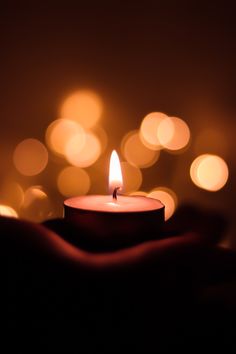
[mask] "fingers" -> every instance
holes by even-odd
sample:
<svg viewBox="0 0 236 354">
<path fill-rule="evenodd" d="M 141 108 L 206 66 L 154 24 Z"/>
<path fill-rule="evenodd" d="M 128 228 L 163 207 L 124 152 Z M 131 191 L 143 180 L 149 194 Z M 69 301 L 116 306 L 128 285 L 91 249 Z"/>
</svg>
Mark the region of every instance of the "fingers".
<svg viewBox="0 0 236 354">
<path fill-rule="evenodd" d="M 84 251 L 74 246 L 62 238 L 57 234 L 41 225 L 15 219 L 5 218 L 0 218 L 0 224 L 2 244 L 8 244 L 8 249 L 20 252 L 40 253 L 46 255 L 48 255 L 66 262 L 71 262 L 74 266 L 99 270 L 104 269 L 121 268 L 125 268 L 129 265 L 133 265 L 150 261 L 154 258 L 159 257 L 167 257 L 169 252 L 171 257 L 176 252 L 182 251 L 195 247 L 200 241 L 198 236 L 191 234 L 179 237 L 157 241 L 152 241 L 129 248 L 120 250 L 115 252 L 105 253 L 92 253 Z"/>
<path fill-rule="evenodd" d="M 97 235 L 90 234 L 81 228 L 79 223 L 71 222 L 73 221 L 68 222 L 64 219 L 59 219 L 49 220 L 43 223 L 43 225 L 59 234 L 63 238 L 78 247 L 88 251 L 97 252 L 111 251 L 122 248 L 129 247 L 151 240 L 174 237 L 183 235 L 185 233 L 197 233 L 199 238 L 201 239 L 203 243 L 213 244 L 217 243 L 224 233 L 227 224 L 225 218 L 220 214 L 213 212 L 207 212 L 191 206 L 184 206 L 186 207 L 181 207 L 171 219 L 165 223 L 163 230 L 158 232 L 155 234 L 146 234 L 145 237 L 137 231 L 135 233 L 135 237 L 132 237 L 132 244 L 128 240 L 122 245 L 118 242 L 116 237 L 113 242 L 112 234 L 109 239 L 98 238 Z"/>
<path fill-rule="evenodd" d="M 6 251 L 10 254 L 13 252 L 23 253 L 26 254 L 30 252 L 32 254 L 42 254 L 54 257 L 61 258 L 65 258 L 73 255 L 74 251 L 79 254 L 80 250 L 75 248 L 74 246 L 67 242 L 63 240 L 60 236 L 39 224 L 28 222 L 28 221 L 9 218 L 0 217 L 0 225 L 2 249 Z M 83 253 L 81 250 L 81 255 Z"/>
<path fill-rule="evenodd" d="M 163 271 L 163 265 L 174 267 L 178 265 L 194 268 L 197 274 L 198 266 L 202 273 L 206 272 L 203 266 L 208 267 L 210 262 L 210 270 L 219 269 L 234 268 L 235 264 L 235 253 L 231 254 L 225 250 L 209 251 L 207 244 L 202 236 L 195 233 L 188 233 L 177 237 L 147 242 L 130 248 L 124 249 L 114 252 L 96 254 L 84 251 L 76 247 L 64 240 L 57 234 L 41 225 L 31 223 L 14 219 L 0 218 L 0 227 L 3 244 L 6 240 L 10 242 L 9 249 L 14 249 L 18 252 L 31 252 L 31 254 L 37 254 L 46 255 L 56 260 L 72 266 L 76 270 L 86 270 L 95 272 L 102 271 L 110 272 L 115 270 L 122 271 L 147 265 L 153 265 Z"/>
<path fill-rule="evenodd" d="M 201 235 L 205 237 L 205 241 L 207 238 L 210 243 L 217 243 L 223 236 L 226 231 L 228 224 L 226 217 L 223 214 L 213 210 L 205 210 L 192 205 L 184 205 L 179 207 L 171 219 L 166 222 L 165 226 L 165 230 L 167 234 L 180 234 L 189 231 L 196 232 Z"/>
</svg>

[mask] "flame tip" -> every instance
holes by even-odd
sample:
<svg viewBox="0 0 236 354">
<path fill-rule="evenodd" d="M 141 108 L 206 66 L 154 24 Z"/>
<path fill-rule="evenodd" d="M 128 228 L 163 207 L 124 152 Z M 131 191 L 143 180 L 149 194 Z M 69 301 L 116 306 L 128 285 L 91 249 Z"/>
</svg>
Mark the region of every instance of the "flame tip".
<svg viewBox="0 0 236 354">
<path fill-rule="evenodd" d="M 109 184 L 110 188 L 114 190 L 115 188 L 119 187 L 119 189 L 121 188 L 123 183 L 122 176 L 121 168 L 118 154 L 117 154 L 116 150 L 113 150 L 111 154 L 110 162 L 109 175 Z"/>
</svg>

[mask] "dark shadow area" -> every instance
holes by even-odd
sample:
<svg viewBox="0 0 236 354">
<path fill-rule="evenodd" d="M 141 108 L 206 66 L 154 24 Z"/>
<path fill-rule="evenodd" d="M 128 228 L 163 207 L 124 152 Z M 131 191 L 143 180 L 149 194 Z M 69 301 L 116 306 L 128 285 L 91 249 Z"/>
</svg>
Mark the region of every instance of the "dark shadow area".
<svg viewBox="0 0 236 354">
<path fill-rule="evenodd" d="M 44 350 L 46 346 L 51 353 L 65 353 L 84 352 L 93 353 L 122 353 L 127 350 L 131 353 L 147 352 L 154 353 L 177 350 L 188 350 L 193 347 L 199 349 L 203 347 L 214 350 L 220 347 L 225 350 L 235 349 L 236 281 L 236 254 L 232 251 L 221 248 L 216 245 L 225 229 L 226 223 L 223 217 L 212 212 L 204 212 L 192 207 L 184 207 L 176 213 L 175 218 L 167 223 L 168 237 L 158 236 L 159 240 L 153 240 L 131 247 L 110 252 L 89 252 L 74 246 L 66 241 L 66 223 L 62 219 L 45 223 L 53 232 L 44 226 L 1 218 L 0 228 L 4 246 L 4 253 L 8 255 L 8 324 L 13 342 L 17 342 L 18 350 L 26 351 L 29 347 L 28 337 L 39 350 Z M 173 232 L 171 238 L 171 230 L 179 229 L 178 235 Z M 61 230 L 64 237 L 59 236 Z"/>
</svg>

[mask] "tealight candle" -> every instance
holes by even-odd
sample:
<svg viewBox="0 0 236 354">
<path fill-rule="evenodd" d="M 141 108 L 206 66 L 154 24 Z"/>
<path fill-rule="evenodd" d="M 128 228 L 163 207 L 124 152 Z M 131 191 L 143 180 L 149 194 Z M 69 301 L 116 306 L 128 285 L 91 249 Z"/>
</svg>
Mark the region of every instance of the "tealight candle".
<svg viewBox="0 0 236 354">
<path fill-rule="evenodd" d="M 87 244 L 92 243 L 93 246 L 103 249 L 110 248 L 114 248 L 126 246 L 155 238 L 157 238 L 164 223 L 164 206 L 159 200 L 141 196 L 127 196 L 118 194 L 123 185 L 121 167 L 117 153 L 113 150 L 110 161 L 109 182 L 111 191 L 111 195 L 95 195 L 81 196 L 70 198 L 64 201 L 64 209 L 65 219 L 78 226 L 80 230 L 78 237 L 82 238 L 82 244 L 85 240 Z"/>
</svg>

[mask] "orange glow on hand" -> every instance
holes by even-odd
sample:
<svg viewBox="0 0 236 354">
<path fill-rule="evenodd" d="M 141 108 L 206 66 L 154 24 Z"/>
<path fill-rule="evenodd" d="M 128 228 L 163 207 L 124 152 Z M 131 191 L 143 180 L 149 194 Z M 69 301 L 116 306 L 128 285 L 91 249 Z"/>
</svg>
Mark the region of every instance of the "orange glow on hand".
<svg viewBox="0 0 236 354">
<path fill-rule="evenodd" d="M 122 176 L 121 167 L 118 155 L 116 151 L 114 150 L 113 149 L 110 160 L 109 173 L 109 186 L 112 191 L 116 188 L 117 188 L 121 189 L 123 186 L 123 180 Z"/>
</svg>

